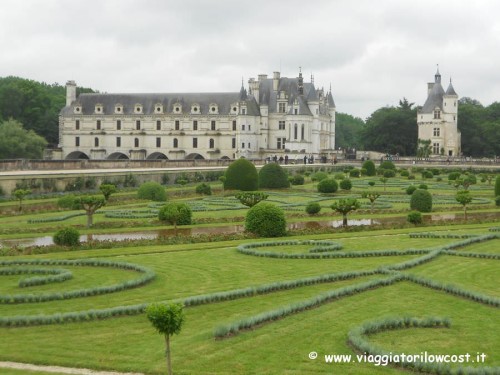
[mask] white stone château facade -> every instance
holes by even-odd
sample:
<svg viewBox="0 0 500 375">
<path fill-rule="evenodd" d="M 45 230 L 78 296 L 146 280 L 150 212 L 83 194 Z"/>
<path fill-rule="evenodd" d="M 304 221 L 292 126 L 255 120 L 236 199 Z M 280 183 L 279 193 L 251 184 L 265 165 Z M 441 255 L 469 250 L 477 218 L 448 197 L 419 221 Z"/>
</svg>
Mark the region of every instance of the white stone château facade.
<svg viewBox="0 0 500 375">
<path fill-rule="evenodd" d="M 458 130 L 457 126 L 458 112 L 458 97 L 450 80 L 449 86 L 445 92 L 441 84 L 441 76 L 438 69 L 436 73 L 434 82 L 428 83 L 428 97 L 422 108 L 417 112 L 418 140 L 430 140 L 431 155 L 441 155 L 449 157 L 454 156 L 460 156 L 461 152 L 461 134 Z"/>
<path fill-rule="evenodd" d="M 316 89 L 313 82 L 304 83 L 301 72 L 297 78 L 281 77 L 279 72 L 275 72 L 272 79 L 263 74 L 248 81 L 248 91 L 242 86 L 240 92 L 220 93 L 117 94 L 103 94 L 97 93 L 76 95 L 76 83 L 70 80 L 66 86 L 67 92 L 66 105 L 60 112 L 59 131 L 60 147 L 63 159 L 128 159 L 143 160 L 166 159 L 174 160 L 185 159 L 232 159 L 241 157 L 254 158 L 265 158 L 271 156 L 295 158 L 302 158 L 306 155 L 327 155 L 335 149 L 335 106 L 331 91 L 326 92 L 322 89 Z"/>
</svg>

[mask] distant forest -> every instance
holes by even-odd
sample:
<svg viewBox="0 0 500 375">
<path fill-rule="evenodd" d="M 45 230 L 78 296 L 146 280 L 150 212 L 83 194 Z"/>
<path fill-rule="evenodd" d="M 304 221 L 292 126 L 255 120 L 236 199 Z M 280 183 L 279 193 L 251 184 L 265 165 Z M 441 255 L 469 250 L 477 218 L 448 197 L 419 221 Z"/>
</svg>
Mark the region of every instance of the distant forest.
<svg viewBox="0 0 500 375">
<path fill-rule="evenodd" d="M 397 107 L 382 107 L 373 112 L 366 120 L 340 112 L 336 114 L 336 148 L 352 148 L 404 155 L 415 155 L 417 150 L 417 108 L 404 97 Z M 27 131 L 32 131 L 46 140 L 49 148 L 58 144 L 58 114 L 65 105 L 65 86 L 56 83 L 52 84 L 42 83 L 32 80 L 9 76 L 0 79 L 0 124 L 13 120 Z M 486 107 L 476 100 L 465 97 L 459 100 L 458 127 L 462 134 L 462 151 L 465 156 L 484 157 L 500 156 L 500 103 L 495 102 Z M 25 151 L 3 155 L 0 149 L 0 158 L 23 157 Z M 77 88 L 77 95 L 83 92 L 96 92 L 89 88 Z M 4 137 L 0 133 L 0 140 Z"/>
</svg>

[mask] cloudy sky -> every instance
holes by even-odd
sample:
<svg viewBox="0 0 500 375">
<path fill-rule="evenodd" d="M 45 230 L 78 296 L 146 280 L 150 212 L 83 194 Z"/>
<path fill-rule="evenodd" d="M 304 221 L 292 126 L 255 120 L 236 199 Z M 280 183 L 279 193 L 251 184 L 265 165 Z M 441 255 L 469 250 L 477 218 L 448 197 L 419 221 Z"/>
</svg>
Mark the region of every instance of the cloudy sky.
<svg viewBox="0 0 500 375">
<path fill-rule="evenodd" d="M 105 92 L 173 92 L 238 91 L 243 77 L 245 82 L 261 73 L 272 75 L 272 71 L 281 71 L 282 76 L 296 77 L 300 66 L 308 82 L 312 73 L 316 86 L 332 87 L 338 111 L 365 118 L 380 107 L 397 104 L 403 96 L 421 106 L 426 98 L 426 82 L 433 81 L 437 63 L 446 86 L 451 76 L 457 94 L 474 98 L 487 105 L 500 99 L 500 2 L 493 0 L 457 1 L 345 0 L 276 1 L 196 0 L 0 0 L 0 76 L 12 75 L 52 83 L 64 83 L 71 78 L 79 85 Z"/>
</svg>

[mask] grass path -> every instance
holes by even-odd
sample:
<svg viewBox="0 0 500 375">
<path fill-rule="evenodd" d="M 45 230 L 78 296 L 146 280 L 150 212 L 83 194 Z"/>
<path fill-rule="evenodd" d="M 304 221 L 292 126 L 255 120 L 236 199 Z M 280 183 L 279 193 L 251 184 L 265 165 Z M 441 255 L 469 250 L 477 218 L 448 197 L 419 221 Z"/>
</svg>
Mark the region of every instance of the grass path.
<svg viewBox="0 0 500 375">
<path fill-rule="evenodd" d="M 96 371 L 88 369 L 80 368 L 74 368 L 57 366 L 37 365 L 23 363 L 13 362 L 4 362 L 0 361 L 0 368 L 5 369 L 19 370 L 23 372 L 19 372 L 15 371 L 11 374 L 23 373 L 25 371 L 47 374 L 51 373 L 62 374 L 91 375 L 143 375 L 140 373 L 129 373 L 102 371 Z M 7 374 L 6 373 L 2 371 L 3 374 Z"/>
</svg>

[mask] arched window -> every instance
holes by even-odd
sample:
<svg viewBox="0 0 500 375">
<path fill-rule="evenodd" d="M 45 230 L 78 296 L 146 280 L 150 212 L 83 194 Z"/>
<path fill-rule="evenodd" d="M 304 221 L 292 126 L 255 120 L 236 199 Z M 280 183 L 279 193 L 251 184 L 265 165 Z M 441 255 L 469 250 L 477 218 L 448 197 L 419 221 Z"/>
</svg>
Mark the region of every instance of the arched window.
<svg viewBox="0 0 500 375">
<path fill-rule="evenodd" d="M 209 142 L 209 148 L 212 149 L 215 147 L 214 142 L 215 144 L 214 139 L 210 139 Z"/>
<path fill-rule="evenodd" d="M 296 124 L 294 124 L 294 139 L 297 140 L 298 138 L 298 125 Z"/>
<path fill-rule="evenodd" d="M 178 148 L 178 140 L 179 139 L 175 138 L 173 140 L 173 148 Z"/>
<path fill-rule="evenodd" d="M 139 147 L 139 140 L 140 139 L 136 138 L 134 140 L 134 147 Z"/>
<path fill-rule="evenodd" d="M 99 138 L 97 137 L 95 137 L 94 141 L 94 145 L 95 147 L 99 147 Z"/>
<path fill-rule="evenodd" d="M 303 123 L 301 126 L 301 139 L 304 140 L 305 138 L 305 128 Z"/>
</svg>

